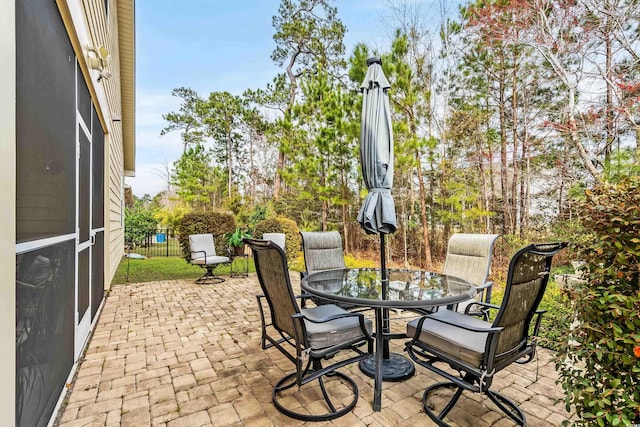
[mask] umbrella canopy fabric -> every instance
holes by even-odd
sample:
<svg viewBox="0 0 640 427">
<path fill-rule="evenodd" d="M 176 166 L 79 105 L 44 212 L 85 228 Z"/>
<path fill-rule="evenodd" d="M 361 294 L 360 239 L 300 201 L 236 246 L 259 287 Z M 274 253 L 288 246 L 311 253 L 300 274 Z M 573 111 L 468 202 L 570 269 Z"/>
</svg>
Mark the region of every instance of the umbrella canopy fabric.
<svg viewBox="0 0 640 427">
<path fill-rule="evenodd" d="M 360 146 L 360 158 L 364 182 L 369 192 L 361 208 L 357 219 L 367 234 L 373 234 L 380 233 L 387 234 L 395 232 L 397 225 L 394 201 L 390 192 L 393 183 L 394 161 L 394 148 L 391 115 L 387 90 L 391 87 L 383 72 L 379 58 L 371 58 L 367 60 L 369 67 L 361 88 L 363 96 Z"/>
</svg>

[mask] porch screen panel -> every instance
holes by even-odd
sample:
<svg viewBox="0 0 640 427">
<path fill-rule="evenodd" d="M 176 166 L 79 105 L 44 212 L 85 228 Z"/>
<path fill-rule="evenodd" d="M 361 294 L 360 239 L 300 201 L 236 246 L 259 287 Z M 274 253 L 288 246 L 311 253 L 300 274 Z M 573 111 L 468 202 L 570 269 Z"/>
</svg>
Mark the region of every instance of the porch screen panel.
<svg viewBox="0 0 640 427">
<path fill-rule="evenodd" d="M 104 232 L 102 231 L 95 234 L 95 242 L 92 248 L 92 276 L 91 299 L 91 318 L 94 319 L 101 303 L 104 295 Z"/>
<path fill-rule="evenodd" d="M 91 123 L 92 103 L 90 93 L 87 85 L 85 81 L 82 77 L 80 66 L 76 66 L 78 76 L 77 83 L 77 102 L 78 100 L 77 108 L 82 118 L 88 129 L 91 129 Z"/>
<path fill-rule="evenodd" d="M 105 135 L 94 108 L 93 110 L 92 117 L 92 142 L 93 164 L 93 175 L 92 202 L 93 206 L 92 215 L 92 229 L 104 227 L 104 205 L 105 201 L 104 192 L 104 175 L 105 153 Z"/>
<path fill-rule="evenodd" d="M 79 125 L 78 131 L 79 135 L 80 148 L 79 173 L 79 215 L 78 219 L 79 231 L 79 243 L 86 242 L 90 236 L 90 207 L 91 193 L 91 143 Z"/>
<path fill-rule="evenodd" d="M 85 249 L 85 250 L 78 252 L 78 274 L 77 281 L 78 279 L 77 297 L 77 309 L 79 318 L 81 318 L 85 313 L 89 305 L 89 270 L 90 272 L 89 263 L 90 258 L 89 255 L 89 248 Z"/>
<path fill-rule="evenodd" d="M 72 240 L 16 255 L 16 426 L 46 426 L 53 412 L 57 400 L 64 388 L 67 377 L 72 367 L 74 346 L 74 306 L 75 242 Z"/>
<path fill-rule="evenodd" d="M 18 243 L 67 234 L 75 232 L 75 119 L 76 115 L 75 88 L 75 55 L 55 3 L 51 1 L 21 0 L 15 2 L 16 14 L 16 176 L 16 238 Z"/>
</svg>

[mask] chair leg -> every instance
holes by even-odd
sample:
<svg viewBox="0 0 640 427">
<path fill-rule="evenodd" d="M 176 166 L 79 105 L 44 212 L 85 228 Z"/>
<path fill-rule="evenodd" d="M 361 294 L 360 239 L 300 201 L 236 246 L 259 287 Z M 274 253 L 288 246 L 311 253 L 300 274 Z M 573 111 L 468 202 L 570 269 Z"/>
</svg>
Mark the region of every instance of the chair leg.
<svg viewBox="0 0 640 427">
<path fill-rule="evenodd" d="M 449 427 L 449 424 L 443 421 L 446 416 L 455 405 L 461 396 L 463 389 L 462 387 L 452 382 L 440 382 L 426 388 L 422 398 L 423 407 L 428 416 L 440 427 Z M 451 388 L 449 389 L 457 388 L 453 396 L 439 414 L 436 414 L 429 405 L 427 401 L 431 393 L 441 388 Z"/>
<path fill-rule="evenodd" d="M 298 420 L 315 422 L 332 420 L 348 413 L 355 407 L 359 396 L 357 385 L 350 377 L 338 371 L 334 371 L 324 376 L 330 377 L 330 381 L 337 381 L 351 390 L 352 398 L 350 402 L 337 408 L 329 395 L 326 383 L 323 375 L 315 380 L 303 385 L 298 388 L 298 393 L 304 393 L 308 391 L 308 397 L 313 393 L 318 393 L 314 386 L 317 380 L 324 401 L 328 410 L 323 414 L 313 414 L 298 412 L 290 408 L 287 408 L 283 402 L 290 401 L 286 396 L 282 396 L 282 392 L 297 386 L 296 378 L 297 374 L 295 372 L 287 375 L 277 382 L 273 389 L 272 398 L 275 407 L 282 413 L 287 416 Z M 341 403 L 344 399 L 340 396 Z"/>
<path fill-rule="evenodd" d="M 206 270 L 205 274 L 194 282 L 197 284 L 203 285 L 210 284 L 214 284 L 221 283 L 225 281 L 225 279 L 216 275 L 214 272 L 215 265 L 208 266 L 202 266 L 202 268 Z"/>
<path fill-rule="evenodd" d="M 526 419 L 524 414 L 522 410 L 512 401 L 503 395 L 492 391 L 487 389 L 486 393 L 489 398 L 506 414 L 520 426 L 526 426 Z"/>
<path fill-rule="evenodd" d="M 465 389 L 461 386 L 452 382 L 443 382 L 432 385 L 426 388 L 422 400 L 424 409 L 428 416 L 440 427 L 450 427 L 444 420 L 444 419 L 455 405 L 461 396 L 462 393 Z M 502 395 L 487 389 L 484 393 L 495 403 L 497 407 L 514 421 L 517 425 L 526 427 L 526 418 L 523 412 L 514 402 Z M 451 399 L 437 415 L 428 403 L 429 396 L 434 392 L 442 388 L 456 389 Z"/>
</svg>

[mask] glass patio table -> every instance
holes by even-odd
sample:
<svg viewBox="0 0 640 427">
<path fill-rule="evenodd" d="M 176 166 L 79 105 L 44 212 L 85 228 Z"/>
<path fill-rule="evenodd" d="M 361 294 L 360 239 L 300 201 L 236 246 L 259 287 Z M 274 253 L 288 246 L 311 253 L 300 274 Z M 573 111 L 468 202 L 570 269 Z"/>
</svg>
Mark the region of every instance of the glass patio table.
<svg viewBox="0 0 640 427">
<path fill-rule="evenodd" d="M 310 274 L 301 281 L 301 288 L 306 292 L 334 303 L 344 303 L 361 307 L 367 307 L 375 310 L 375 351 L 373 357 L 362 362 L 360 366 L 363 371 L 374 378 L 374 392 L 373 407 L 374 411 L 381 411 L 382 380 L 387 379 L 397 380 L 410 377 L 414 371 L 413 363 L 408 359 L 400 355 L 388 353 L 388 340 L 395 336 L 389 332 L 389 309 L 402 309 L 427 310 L 434 307 L 455 304 L 472 298 L 476 293 L 476 287 L 463 280 L 452 276 L 420 270 L 388 269 L 388 283 L 383 283 L 380 269 L 363 268 L 365 269 L 343 269 L 322 271 Z M 388 379 L 384 368 L 389 368 L 392 372 Z"/>
</svg>

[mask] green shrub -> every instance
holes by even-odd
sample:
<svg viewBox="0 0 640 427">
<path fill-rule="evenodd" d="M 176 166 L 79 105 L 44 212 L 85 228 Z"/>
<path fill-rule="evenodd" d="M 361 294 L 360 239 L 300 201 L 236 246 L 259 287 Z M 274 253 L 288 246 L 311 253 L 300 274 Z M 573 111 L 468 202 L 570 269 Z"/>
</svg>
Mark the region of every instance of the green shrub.
<svg viewBox="0 0 640 427">
<path fill-rule="evenodd" d="M 576 314 L 579 325 L 563 337 L 557 361 L 561 383 L 566 392 L 567 409 L 574 405 L 578 419 L 576 424 L 594 426 L 632 425 L 640 423 L 640 315 L 640 292 L 639 287 L 640 265 L 640 179 L 634 177 L 615 184 L 605 184 L 585 192 L 584 199 L 578 202 L 583 232 L 579 234 L 576 243 L 577 254 L 589 265 L 588 283 L 574 290 L 576 301 Z"/>
<path fill-rule="evenodd" d="M 539 335 L 539 345 L 557 351 L 559 348 L 559 341 L 566 335 L 574 316 L 574 312 L 570 298 L 560 290 L 554 281 L 550 279 L 541 302 L 538 309 L 543 310 L 547 312 L 543 315 Z"/>
<path fill-rule="evenodd" d="M 236 228 L 235 220 L 232 214 L 224 212 L 194 212 L 185 214 L 177 224 L 177 231 L 179 234 L 179 240 L 185 259 L 190 263 L 189 235 L 196 234 L 210 233 L 214 235 L 214 245 L 218 254 L 223 254 L 223 250 L 227 247 L 227 235 L 234 232 Z"/>
<path fill-rule="evenodd" d="M 157 220 L 155 217 L 157 206 L 150 202 L 148 196 L 144 198 L 139 198 L 134 196 L 134 205 L 125 209 L 125 217 L 124 221 L 125 229 L 125 242 L 135 247 L 140 245 L 146 240 L 150 233 L 154 233 L 157 226 Z"/>
<path fill-rule="evenodd" d="M 253 236 L 260 239 L 264 233 L 285 233 L 285 251 L 288 260 L 295 260 L 299 253 L 301 245 L 301 241 L 300 230 L 294 221 L 290 219 L 282 217 L 272 217 L 258 222 L 255 226 Z"/>
<path fill-rule="evenodd" d="M 345 254 L 344 258 L 347 268 L 375 268 L 377 265 L 377 261 L 369 259 L 356 258 L 351 255 Z M 300 252 L 297 257 L 289 260 L 289 268 L 293 271 L 306 271 L 304 260 L 304 256 L 302 252 Z"/>
</svg>

